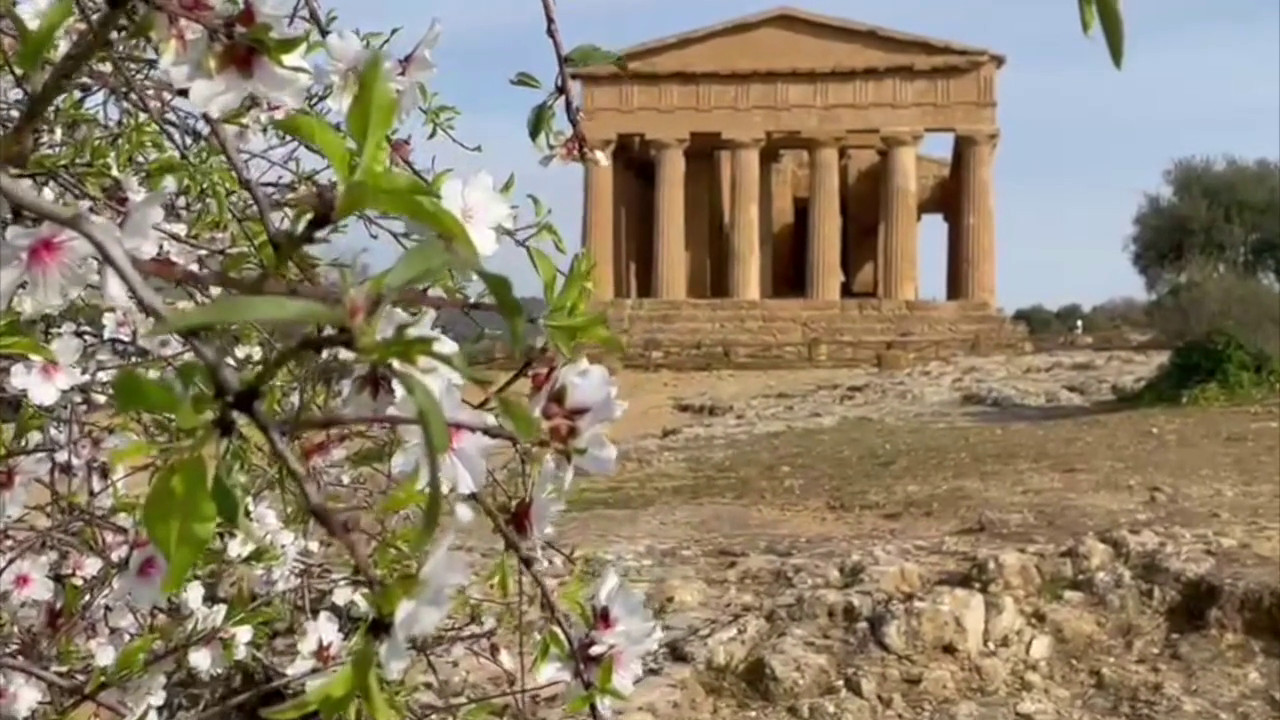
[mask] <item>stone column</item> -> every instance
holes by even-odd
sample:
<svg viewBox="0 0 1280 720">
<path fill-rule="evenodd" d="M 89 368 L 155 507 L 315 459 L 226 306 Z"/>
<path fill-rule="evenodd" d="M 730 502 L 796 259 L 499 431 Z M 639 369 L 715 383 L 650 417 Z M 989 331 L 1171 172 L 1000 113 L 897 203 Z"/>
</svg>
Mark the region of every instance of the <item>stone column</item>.
<svg viewBox="0 0 1280 720">
<path fill-rule="evenodd" d="M 778 158 L 778 149 L 766 146 L 761 151 L 759 177 L 759 259 L 760 297 L 767 298 L 773 296 L 774 254 L 773 183 L 774 167 Z"/>
<path fill-rule="evenodd" d="M 655 153 L 654 249 L 653 297 L 664 299 L 686 299 L 687 287 L 685 228 L 685 151 L 687 139 L 655 139 L 649 139 Z"/>
<path fill-rule="evenodd" d="M 810 151 L 810 183 L 808 250 L 806 270 L 806 297 L 811 299 L 838 300 L 840 296 L 841 272 L 840 262 L 841 226 L 840 183 L 840 162 L 838 141 L 832 137 L 815 141 Z"/>
<path fill-rule="evenodd" d="M 876 262 L 878 250 L 875 231 L 879 209 L 876 205 L 878 198 L 875 168 L 881 159 L 876 147 L 849 147 L 844 149 L 842 155 L 844 202 L 843 242 L 845 250 L 845 277 L 850 290 L 854 295 L 870 295 L 876 293 Z"/>
<path fill-rule="evenodd" d="M 792 163 L 787 159 L 787 155 L 781 153 L 771 168 L 770 209 L 771 265 L 772 270 L 769 297 L 778 297 L 800 291 L 803 284 L 794 281 L 796 269 L 792 259 L 794 248 L 801 239 L 795 237 L 795 189 L 793 183 Z"/>
<path fill-rule="evenodd" d="M 584 244 L 595 263 L 592 276 L 595 300 L 610 300 L 616 296 L 615 278 L 618 270 L 616 266 L 614 222 L 615 196 L 614 168 L 612 162 L 613 141 L 591 142 L 591 148 L 600 152 L 608 164 L 585 163 L 583 231 Z"/>
<path fill-rule="evenodd" d="M 955 263 L 956 299 L 984 301 L 995 304 L 995 244 L 993 176 L 992 170 L 998 131 L 993 129 L 961 131 L 957 134 L 955 156 L 958 166 L 954 219 L 955 227 L 954 249 L 958 254 Z"/>
<path fill-rule="evenodd" d="M 760 299 L 760 151 L 763 141 L 752 139 L 732 140 L 732 189 L 729 262 L 729 296 L 735 299 Z"/>
<path fill-rule="evenodd" d="M 883 298 L 891 299 L 916 300 L 918 295 L 918 226 L 917 147 L 923 133 L 916 131 L 902 131 L 883 134 L 882 139 L 886 146 L 885 167 L 881 197 L 882 201 L 883 283 L 880 293 Z"/>
</svg>

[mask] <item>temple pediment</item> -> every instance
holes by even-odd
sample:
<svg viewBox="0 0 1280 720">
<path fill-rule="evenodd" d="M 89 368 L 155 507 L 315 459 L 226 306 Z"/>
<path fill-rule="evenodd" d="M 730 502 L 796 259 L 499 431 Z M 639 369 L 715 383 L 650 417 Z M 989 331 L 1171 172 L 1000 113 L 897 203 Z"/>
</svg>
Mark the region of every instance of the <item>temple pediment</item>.
<svg viewBox="0 0 1280 720">
<path fill-rule="evenodd" d="M 801 73 L 881 71 L 917 68 L 922 71 L 969 67 L 987 62 L 1003 65 L 1003 56 L 986 50 L 790 8 L 781 8 L 649 42 L 623 50 L 631 75 Z M 593 68 L 574 73 L 581 76 L 616 74 L 612 68 Z"/>
</svg>

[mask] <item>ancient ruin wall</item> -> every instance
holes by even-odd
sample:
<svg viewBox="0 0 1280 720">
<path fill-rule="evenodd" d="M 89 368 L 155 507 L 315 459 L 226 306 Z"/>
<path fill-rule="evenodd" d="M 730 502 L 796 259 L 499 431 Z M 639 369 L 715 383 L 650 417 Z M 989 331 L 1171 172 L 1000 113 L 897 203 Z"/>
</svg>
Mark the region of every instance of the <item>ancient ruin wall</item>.
<svg viewBox="0 0 1280 720">
<path fill-rule="evenodd" d="M 759 301 L 630 299 L 613 301 L 608 309 L 611 328 L 623 339 L 627 351 L 622 361 L 626 366 L 655 369 L 770 368 L 825 366 L 877 366 L 890 368 L 964 355 L 1027 352 L 1031 347 L 1024 326 L 1012 322 L 985 303 L 907 301 L 859 299 L 836 301 L 777 299 Z"/>
</svg>

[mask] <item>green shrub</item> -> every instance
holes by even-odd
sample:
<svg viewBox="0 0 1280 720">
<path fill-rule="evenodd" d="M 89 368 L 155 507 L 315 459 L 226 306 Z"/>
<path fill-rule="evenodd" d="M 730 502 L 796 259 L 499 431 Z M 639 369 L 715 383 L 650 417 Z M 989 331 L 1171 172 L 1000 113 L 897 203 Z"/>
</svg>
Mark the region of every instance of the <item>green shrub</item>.
<svg viewBox="0 0 1280 720">
<path fill-rule="evenodd" d="M 1208 270 L 1192 273 L 1152 301 L 1149 308 L 1154 329 L 1172 348 L 1188 341 L 1206 338 L 1213 331 L 1227 332 L 1253 350 L 1264 353 L 1272 359 L 1280 357 L 1280 290 L 1257 277 Z"/>
<path fill-rule="evenodd" d="M 1028 329 L 1029 334 L 1036 336 L 1061 334 L 1066 330 L 1058 321 L 1054 311 L 1042 305 L 1038 304 L 1032 306 L 1021 308 L 1014 312 L 1011 317 L 1014 321 L 1024 323 Z"/>
<path fill-rule="evenodd" d="M 1213 404 L 1254 400 L 1273 395 L 1280 389 L 1280 361 L 1259 348 L 1251 346 L 1229 331 L 1213 330 L 1201 337 L 1185 341 L 1173 350 L 1167 362 L 1156 375 L 1141 388 L 1132 399 L 1146 403 Z"/>
</svg>

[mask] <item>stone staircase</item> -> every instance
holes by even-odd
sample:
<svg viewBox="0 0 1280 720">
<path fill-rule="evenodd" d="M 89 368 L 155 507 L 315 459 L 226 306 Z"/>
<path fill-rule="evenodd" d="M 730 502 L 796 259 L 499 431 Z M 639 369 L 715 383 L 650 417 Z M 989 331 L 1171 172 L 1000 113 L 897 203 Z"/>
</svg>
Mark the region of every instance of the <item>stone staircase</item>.
<svg viewBox="0 0 1280 720">
<path fill-rule="evenodd" d="M 799 299 L 773 299 L 760 301 L 627 299 L 612 301 L 608 309 L 611 328 L 623 339 L 626 349 L 624 366 L 654 369 L 768 368 L 832 366 L 876 366 L 891 368 L 964 355 L 1022 353 L 1031 349 L 1026 330 L 985 303 L 908 301 L 865 299 L 822 301 Z"/>
</svg>

